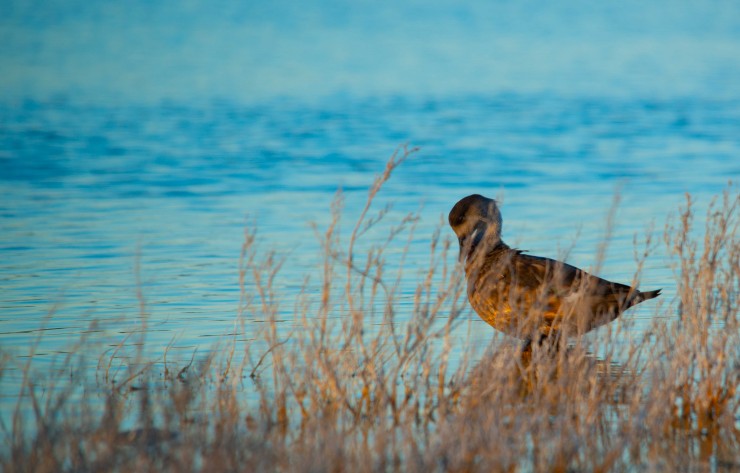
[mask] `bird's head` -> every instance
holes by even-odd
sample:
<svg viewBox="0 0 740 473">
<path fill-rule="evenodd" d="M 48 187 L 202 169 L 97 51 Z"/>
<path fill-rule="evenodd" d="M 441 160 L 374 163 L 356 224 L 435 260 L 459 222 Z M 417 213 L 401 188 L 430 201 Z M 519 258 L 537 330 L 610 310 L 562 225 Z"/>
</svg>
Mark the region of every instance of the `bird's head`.
<svg viewBox="0 0 740 473">
<path fill-rule="evenodd" d="M 450 225 L 457 236 L 460 246 L 460 261 L 469 256 L 483 243 L 486 248 L 495 247 L 501 240 L 502 218 L 495 200 L 477 194 L 473 194 L 462 199 L 455 204 L 450 212 L 448 217 Z"/>
</svg>

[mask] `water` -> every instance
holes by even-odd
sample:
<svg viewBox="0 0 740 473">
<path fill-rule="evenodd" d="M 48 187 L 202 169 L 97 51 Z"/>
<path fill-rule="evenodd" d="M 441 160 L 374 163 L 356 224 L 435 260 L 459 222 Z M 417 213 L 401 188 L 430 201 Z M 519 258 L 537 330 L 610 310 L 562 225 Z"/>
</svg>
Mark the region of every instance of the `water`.
<svg viewBox="0 0 740 473">
<path fill-rule="evenodd" d="M 410 250 L 411 269 L 427 264 L 429 238 L 457 199 L 474 192 L 502 199 L 505 241 L 536 254 L 556 257 L 576 242 L 568 261 L 586 268 L 593 266 L 615 192 L 622 196 L 602 276 L 628 283 L 634 274 L 633 239 L 654 225 L 657 241 L 665 220 L 691 192 L 701 207 L 740 175 L 740 20 L 739 8 L 732 3 L 608 7 L 576 2 L 547 7 L 530 23 L 530 6 L 472 4 L 461 8 L 445 2 L 348 6 L 324 1 L 298 11 L 287 3 L 209 6 L 193 2 L 183 7 L 136 5 L 126 9 L 87 2 L 76 15 L 66 1 L 39 8 L 9 1 L 2 19 L 0 134 L 0 345 L 13 361 L 0 393 L 4 413 L 14 404 L 21 364 L 42 332 L 33 362 L 43 370 L 85 332 L 99 336 L 104 350 L 141 326 L 139 287 L 144 297 L 151 356 L 159 356 L 174 337 L 173 356 L 190 357 L 195 349 L 206 350 L 233 330 L 239 304 L 238 267 L 245 228 L 257 227 L 260 248 L 274 248 L 288 259 L 278 284 L 288 312 L 305 276 L 319 273 L 320 257 L 311 221 L 325 227 L 330 218 L 329 206 L 338 188 L 345 196 L 344 218 L 349 224 L 358 216 L 370 183 L 396 148 L 403 143 L 421 147 L 386 184 L 378 204 L 394 203 L 390 221 L 419 210 L 421 220 Z M 659 245 L 643 270 L 641 288 L 663 288 L 666 303 L 676 291 L 666 251 Z M 644 328 L 654 311 L 642 306 L 627 315 Z M 413 269 L 403 284 L 410 293 L 416 283 Z"/>
</svg>

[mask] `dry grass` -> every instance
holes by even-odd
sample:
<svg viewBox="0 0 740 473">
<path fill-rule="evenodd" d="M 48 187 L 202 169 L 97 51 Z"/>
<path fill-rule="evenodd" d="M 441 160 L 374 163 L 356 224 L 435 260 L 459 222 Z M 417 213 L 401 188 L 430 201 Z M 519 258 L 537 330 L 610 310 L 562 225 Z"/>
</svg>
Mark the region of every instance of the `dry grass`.
<svg viewBox="0 0 740 473">
<path fill-rule="evenodd" d="M 417 218 L 412 214 L 388 230 L 388 237 L 372 247 L 362 243 L 365 232 L 376 231 L 387 210 L 373 214 L 372 202 L 391 173 L 413 150 L 400 150 L 369 190 L 367 204 L 347 238 L 341 236 L 341 197 L 334 203 L 332 225 L 317 231 L 325 257 L 319 281 L 307 280 L 286 323 L 283 295 L 276 293 L 275 279 L 285 261 L 276 254 L 259 250 L 255 233 L 247 231 L 241 257 L 242 298 L 237 332 L 252 338 L 246 346 L 233 341 L 217 354 L 197 359 L 184 366 L 147 363 L 136 348 L 123 374 L 111 375 L 114 354 L 107 353 L 100 364 L 101 377 L 81 394 L 79 384 L 59 381 L 59 389 L 50 389 L 28 370 L 11 425 L 3 425 L 5 446 L 0 449 L 1 471 L 425 471 L 737 471 L 740 466 L 740 334 L 738 323 L 740 276 L 740 244 L 737 237 L 739 195 L 730 188 L 708 209 L 705 229 L 693 228 L 695 214 L 690 196 L 679 217 L 666 227 L 665 241 L 674 257 L 678 301 L 669 301 L 644 337 L 632 340 L 617 323 L 601 329 L 598 336 L 576 341 L 566 350 L 522 352 L 519 344 L 503 338 L 483 351 L 465 335 L 468 306 L 459 269 L 447 266 L 450 242 L 436 233 L 430 239 L 430 261 L 410 301 L 399 293 L 405 273 L 403 257 L 386 262 L 387 250 L 409 245 Z M 83 361 L 73 356 L 66 361 L 65 369 L 81 369 Z M 6 357 L 0 365 L 0 377 L 12 362 Z"/>
</svg>

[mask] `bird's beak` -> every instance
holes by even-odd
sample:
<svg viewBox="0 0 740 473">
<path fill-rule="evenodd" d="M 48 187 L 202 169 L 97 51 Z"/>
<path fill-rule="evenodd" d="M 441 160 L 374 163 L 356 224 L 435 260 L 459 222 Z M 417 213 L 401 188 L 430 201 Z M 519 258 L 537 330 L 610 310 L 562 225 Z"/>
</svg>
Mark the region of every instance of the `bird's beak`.
<svg viewBox="0 0 740 473">
<path fill-rule="evenodd" d="M 459 238 L 459 244 L 460 248 L 459 261 L 464 262 L 465 258 L 470 252 L 474 242 L 476 241 L 476 235 L 478 232 L 477 228 L 468 236 L 463 236 Z"/>
<path fill-rule="evenodd" d="M 459 262 L 464 262 L 465 258 L 470 255 L 475 247 L 482 241 L 487 227 L 486 226 L 485 222 L 479 222 L 475 227 L 471 234 L 459 238 L 460 251 L 459 258 Z"/>
</svg>

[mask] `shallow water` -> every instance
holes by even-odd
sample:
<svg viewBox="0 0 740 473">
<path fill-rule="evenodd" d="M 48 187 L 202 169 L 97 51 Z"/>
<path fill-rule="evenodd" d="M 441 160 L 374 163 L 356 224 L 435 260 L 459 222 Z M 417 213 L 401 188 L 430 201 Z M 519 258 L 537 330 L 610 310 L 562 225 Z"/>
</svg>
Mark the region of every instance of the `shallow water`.
<svg viewBox="0 0 740 473">
<path fill-rule="evenodd" d="M 529 52 L 530 66 L 516 65 L 529 29 L 517 21 L 492 33 L 489 23 L 467 29 L 464 10 L 450 19 L 448 8 L 425 11 L 429 21 L 449 26 L 444 38 L 455 38 L 442 53 L 440 70 L 457 65 L 456 54 L 492 35 L 509 48 L 498 48 L 496 61 L 482 62 L 483 73 L 498 80 L 488 84 L 469 68 L 414 86 L 419 70 L 408 71 L 408 83 L 390 71 L 404 61 L 392 53 L 381 67 L 373 56 L 355 58 L 361 78 L 336 77 L 328 83 L 305 72 L 337 64 L 331 56 L 309 61 L 292 49 L 327 18 L 300 21 L 276 7 L 261 14 L 283 28 L 298 20 L 298 35 L 281 37 L 277 45 L 298 61 L 296 74 L 308 77 L 296 89 L 267 79 L 284 65 L 278 56 L 253 70 L 267 82 L 240 94 L 182 60 L 183 45 L 169 36 L 172 58 L 184 77 L 209 77 L 217 100 L 207 100 L 202 88 L 191 101 L 186 96 L 187 84 L 175 81 L 172 95 L 147 84 L 138 103 L 109 99 L 104 65 L 97 84 L 57 90 L 39 77 L 0 104 L 0 155 L 2 159 L 0 215 L 0 346 L 14 359 L 2 385 L 3 411 L 12 404 L 19 381 L 20 364 L 40 334 L 33 361 L 41 367 L 65 352 L 83 333 L 92 332 L 105 350 L 141 326 L 140 288 L 144 299 L 150 354 L 156 358 L 173 339 L 172 356 L 188 359 L 197 348 L 206 351 L 233 330 L 239 307 L 239 256 L 245 228 L 257 227 L 260 249 L 274 248 L 288 259 L 277 283 L 288 314 L 305 277 L 319 272 L 320 256 L 312 223 L 328 225 L 330 204 L 339 188 L 345 197 L 344 218 L 348 225 L 357 218 L 373 178 L 400 144 L 421 147 L 397 171 L 378 197 L 378 206 L 393 203 L 389 223 L 418 210 L 421 219 L 409 252 L 410 268 L 402 294 L 412 294 L 417 281 L 413 270 L 427 264 L 429 238 L 458 199 L 473 192 L 498 197 L 503 203 L 505 241 L 536 254 L 555 258 L 571 247 L 567 261 L 585 268 L 592 267 L 607 226 L 606 218 L 616 193 L 622 196 L 601 276 L 629 283 L 635 268 L 633 238 L 654 227 L 656 246 L 641 275 L 641 288 L 664 288 L 662 300 L 669 303 L 676 287 L 661 236 L 665 220 L 691 193 L 702 208 L 740 174 L 740 89 L 729 80 L 740 64 L 729 55 L 740 43 L 735 12 L 693 15 L 690 8 L 662 21 L 658 11 L 639 18 L 644 31 L 630 34 L 627 13 L 583 44 L 579 40 L 596 18 L 603 25 L 609 11 L 581 10 L 574 31 L 563 27 L 574 15 L 570 9 L 547 11 L 549 18 L 533 37 L 581 47 L 565 49 L 566 63 L 549 57 L 545 44 Z M 375 55 L 407 40 L 426 61 L 430 56 L 415 34 L 431 27 L 416 19 L 417 29 L 404 30 L 403 16 L 388 15 L 368 18 L 365 29 L 389 20 L 393 39 Z M 4 32 L 21 47 L 4 58 L 23 62 L 25 10 L 6 22 Z M 357 13 L 348 13 L 348 20 L 318 40 L 338 49 L 333 33 L 359 47 L 367 38 L 344 34 L 360 21 Z M 656 311 L 652 302 L 626 313 L 636 331 L 644 328 Z M 86 19 L 51 20 L 42 16 L 35 20 L 52 26 L 42 34 L 53 38 Z M 82 53 L 69 45 L 51 46 L 41 47 L 41 58 L 68 46 L 72 65 Z M 691 45 L 678 59 L 665 55 L 678 46 L 663 42 L 668 38 Z M 623 60 L 615 64 L 597 53 L 610 44 Z M 169 21 L 153 20 L 142 27 L 161 35 Z M 88 44 L 88 53 L 102 55 L 111 44 Z M 197 23 L 198 9 L 183 12 L 181 21 Z M 524 19 L 526 11 L 508 9 L 509 18 Z M 711 18 L 715 28 L 707 33 L 699 19 Z M 216 35 L 215 43 L 199 47 L 215 51 L 224 37 Z M 120 82 L 124 96 L 137 88 Z M 510 65 L 499 77 L 495 64 Z M 470 323 L 488 330 L 473 314 Z M 590 66 L 579 66 L 579 50 Z M 626 44 L 612 44 L 615 37 L 627 38 Z M 99 13 L 109 22 L 125 21 Z M 671 78 L 658 86 L 654 77 Z M 42 59 L 40 68 L 55 69 Z M 327 12 L 340 8 L 327 2 Z"/>
</svg>

